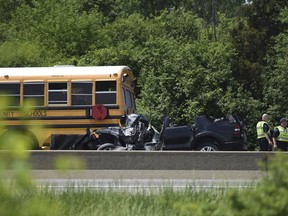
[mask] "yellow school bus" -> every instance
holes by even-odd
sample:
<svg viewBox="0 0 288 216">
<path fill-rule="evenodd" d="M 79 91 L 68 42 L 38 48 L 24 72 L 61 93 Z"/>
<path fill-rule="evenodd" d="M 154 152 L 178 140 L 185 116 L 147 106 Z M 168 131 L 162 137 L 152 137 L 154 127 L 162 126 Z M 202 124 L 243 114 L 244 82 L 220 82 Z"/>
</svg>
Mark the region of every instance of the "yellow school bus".
<svg viewBox="0 0 288 216">
<path fill-rule="evenodd" d="M 101 127 L 114 126 L 118 126 L 121 116 L 136 112 L 134 88 L 134 77 L 132 72 L 128 66 L 87 66 L 83 67 L 71 66 L 55 66 L 53 67 L 37 67 L 15 68 L 0 68 L 0 116 L 1 132 L 0 137 L 8 136 L 11 130 L 25 131 L 25 134 L 33 144 L 33 147 L 40 147 L 48 149 L 69 149 L 70 146 L 80 141 L 81 137 L 90 131 Z"/>
</svg>

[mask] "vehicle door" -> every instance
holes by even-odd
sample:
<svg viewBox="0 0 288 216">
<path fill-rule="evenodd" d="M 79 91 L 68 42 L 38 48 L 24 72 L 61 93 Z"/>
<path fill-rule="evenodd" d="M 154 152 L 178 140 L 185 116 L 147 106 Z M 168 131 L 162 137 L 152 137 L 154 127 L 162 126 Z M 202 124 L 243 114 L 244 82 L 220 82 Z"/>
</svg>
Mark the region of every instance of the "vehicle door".
<svg viewBox="0 0 288 216">
<path fill-rule="evenodd" d="M 192 129 L 188 126 L 176 126 L 174 127 L 170 127 L 166 128 L 165 134 L 164 137 L 164 149 L 167 150 L 185 150 L 190 149 L 191 144 L 193 137 Z"/>
</svg>

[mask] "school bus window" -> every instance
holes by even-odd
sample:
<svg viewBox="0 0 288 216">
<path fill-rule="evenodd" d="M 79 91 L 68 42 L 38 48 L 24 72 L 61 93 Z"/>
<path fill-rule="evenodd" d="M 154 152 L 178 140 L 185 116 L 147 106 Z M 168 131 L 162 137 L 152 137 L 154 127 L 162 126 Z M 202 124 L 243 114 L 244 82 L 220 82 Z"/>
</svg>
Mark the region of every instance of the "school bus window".
<svg viewBox="0 0 288 216">
<path fill-rule="evenodd" d="M 44 82 L 28 82 L 23 84 L 23 100 L 24 104 L 26 101 L 32 101 L 32 104 L 35 106 L 44 106 Z"/>
<path fill-rule="evenodd" d="M 135 99 L 135 95 L 132 93 L 131 92 L 132 100 L 132 108 L 136 109 Z"/>
<path fill-rule="evenodd" d="M 67 82 L 52 82 L 48 83 L 48 105 L 67 105 L 68 103 L 68 97 L 67 95 L 68 91 L 68 87 Z"/>
<path fill-rule="evenodd" d="M 125 95 L 126 97 L 125 102 L 126 100 L 126 104 L 130 109 L 132 106 L 133 105 L 131 92 L 127 89 L 126 90 L 126 94 Z"/>
<path fill-rule="evenodd" d="M 4 99 L 8 100 L 9 107 L 10 106 L 20 106 L 20 83 L 0 83 L 0 99 L 3 100 Z"/>
<path fill-rule="evenodd" d="M 96 104 L 116 104 L 116 81 L 96 81 Z"/>
<path fill-rule="evenodd" d="M 127 101 L 126 96 L 125 89 L 122 87 L 122 93 L 124 100 L 125 104 L 127 104 L 127 102 L 126 99 Z"/>
<path fill-rule="evenodd" d="M 92 103 L 92 82 L 72 82 L 72 87 L 71 91 L 72 95 L 72 105 L 91 105 Z"/>
</svg>

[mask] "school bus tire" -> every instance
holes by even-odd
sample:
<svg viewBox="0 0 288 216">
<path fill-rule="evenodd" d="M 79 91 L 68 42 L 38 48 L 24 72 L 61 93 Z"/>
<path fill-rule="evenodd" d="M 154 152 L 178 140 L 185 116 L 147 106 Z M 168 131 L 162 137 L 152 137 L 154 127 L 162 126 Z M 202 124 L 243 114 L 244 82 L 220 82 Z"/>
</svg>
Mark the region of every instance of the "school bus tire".
<svg viewBox="0 0 288 216">
<path fill-rule="evenodd" d="M 104 151 L 102 150 L 106 151 L 113 150 L 115 149 L 115 145 L 111 143 L 105 143 L 101 145 L 100 145 L 97 150 L 100 151 Z"/>
<path fill-rule="evenodd" d="M 16 129 L 12 129 L 7 131 L 0 137 L 1 142 L 5 142 L 5 138 L 6 139 L 11 136 L 19 136 L 16 141 L 21 139 L 23 141 L 29 143 L 29 146 L 27 150 L 40 150 L 39 143 L 36 137 L 32 132 L 28 130 Z"/>
</svg>

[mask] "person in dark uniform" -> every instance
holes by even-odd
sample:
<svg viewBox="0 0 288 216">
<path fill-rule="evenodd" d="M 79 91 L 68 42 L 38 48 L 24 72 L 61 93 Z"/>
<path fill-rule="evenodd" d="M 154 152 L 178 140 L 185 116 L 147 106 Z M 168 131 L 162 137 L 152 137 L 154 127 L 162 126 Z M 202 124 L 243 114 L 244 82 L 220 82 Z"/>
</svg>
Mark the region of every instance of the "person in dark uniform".
<svg viewBox="0 0 288 216">
<path fill-rule="evenodd" d="M 288 149 L 288 134 L 287 123 L 287 119 L 285 118 L 281 118 L 280 123 L 280 125 L 274 128 L 273 135 L 272 134 L 273 140 L 273 144 L 274 148 L 276 148 L 283 151 L 287 151 Z"/>
<path fill-rule="evenodd" d="M 271 133 L 271 129 L 268 124 L 269 116 L 268 114 L 263 114 L 262 116 L 262 120 L 258 122 L 256 126 L 257 132 L 257 139 L 259 144 L 260 150 L 261 151 L 271 151 L 273 143 L 272 145 Z"/>
</svg>

